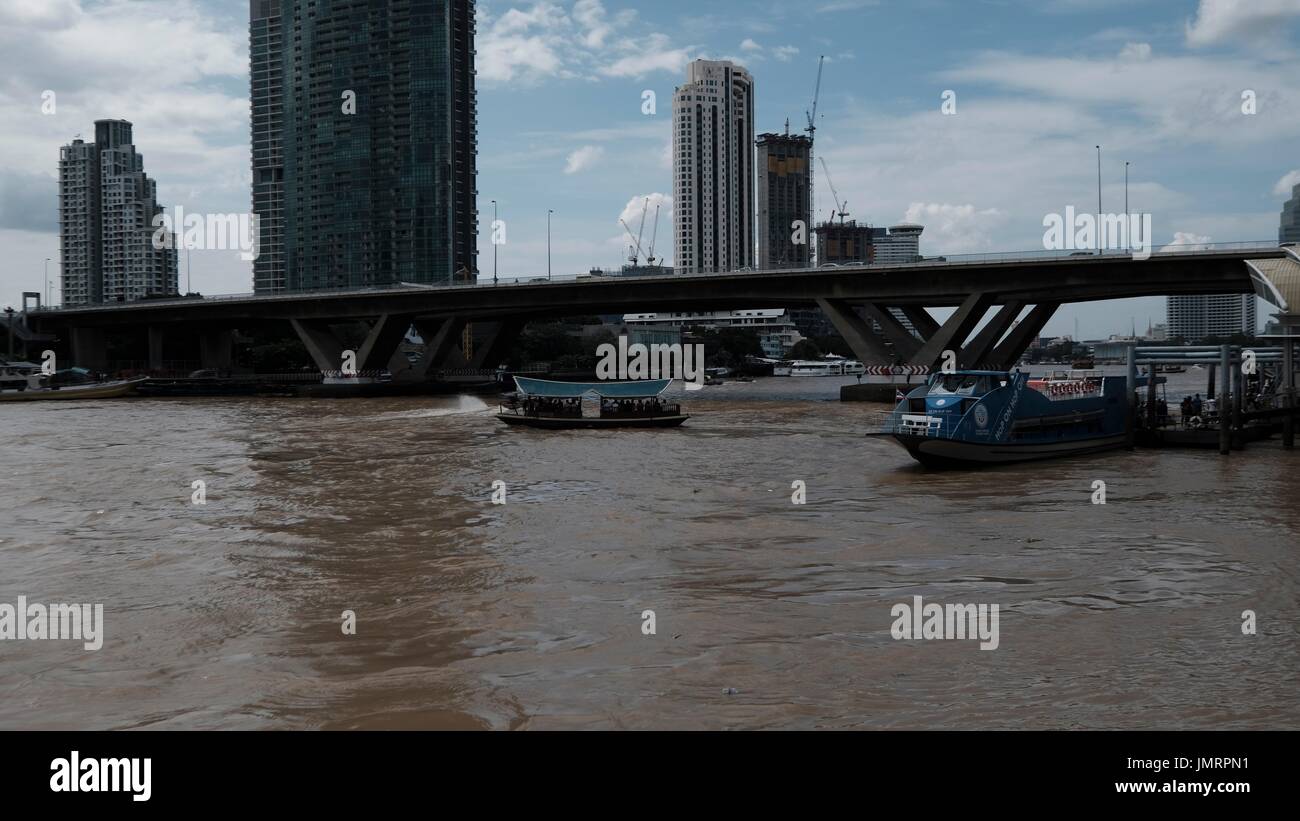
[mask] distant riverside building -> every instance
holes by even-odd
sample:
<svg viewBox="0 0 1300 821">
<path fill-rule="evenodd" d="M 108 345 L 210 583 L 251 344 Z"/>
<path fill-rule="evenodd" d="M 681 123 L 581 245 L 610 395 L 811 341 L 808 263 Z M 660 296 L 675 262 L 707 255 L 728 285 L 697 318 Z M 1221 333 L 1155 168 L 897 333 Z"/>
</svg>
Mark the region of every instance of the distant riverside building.
<svg viewBox="0 0 1300 821">
<path fill-rule="evenodd" d="M 250 79 L 252 131 L 253 206 L 261 229 L 261 255 L 253 273 L 256 292 L 379 285 L 397 282 L 440 283 L 472 278 L 477 271 L 476 110 L 473 0 L 372 0 L 365 2 L 306 0 L 250 0 Z"/>
<path fill-rule="evenodd" d="M 79 138 L 61 148 L 59 167 L 61 289 L 63 305 L 81 305 L 135 300 L 155 296 L 170 296 L 178 294 L 178 269 L 174 237 L 167 242 L 170 247 L 154 248 L 154 217 L 162 212 L 156 197 L 156 183 L 144 173 L 143 158 L 134 148 L 132 123 L 122 120 L 100 120 L 95 122 L 95 141 L 88 143 Z"/>
<path fill-rule="evenodd" d="M 757 267 L 761 269 L 808 267 L 813 230 L 810 193 L 810 161 L 812 142 L 807 136 L 766 133 L 758 136 L 755 166 L 757 170 L 757 231 L 758 248 Z M 794 242 L 797 221 L 802 224 L 802 242 Z"/>
<path fill-rule="evenodd" d="M 616 270 L 611 269 L 607 270 L 599 267 L 592 267 L 588 273 L 588 277 L 613 276 L 623 276 L 628 277 L 673 275 L 674 271 L 672 266 L 656 264 L 639 264 L 633 265 L 627 264 Z"/>
<path fill-rule="evenodd" d="M 920 237 L 924 229 L 920 224 L 903 223 L 890 227 L 886 235 L 873 237 L 875 248 L 873 261 L 878 264 L 898 264 L 918 261 L 921 257 L 919 245 Z"/>
<path fill-rule="evenodd" d="M 1167 319 L 1167 332 L 1170 337 L 1177 337 L 1190 342 L 1195 342 L 1210 336 L 1224 338 L 1237 334 L 1253 335 L 1256 330 L 1256 298 L 1254 294 L 1228 294 L 1224 295 L 1198 295 L 1172 296 L 1168 298 Z"/>
<path fill-rule="evenodd" d="M 623 315 L 623 322 L 630 328 L 665 328 L 688 329 L 744 328 L 755 331 L 765 356 L 781 359 L 792 346 L 803 338 L 785 309 L 773 309 L 753 309 L 726 311 L 641 313 Z"/>
<path fill-rule="evenodd" d="M 728 61 L 696 60 L 688 65 L 687 82 L 675 90 L 673 104 L 673 135 L 674 211 L 676 238 L 674 258 L 676 271 L 684 273 L 722 272 L 755 266 L 753 133 L 754 111 L 754 84 L 751 75 L 743 68 Z"/>
<path fill-rule="evenodd" d="M 1292 197 L 1284 204 L 1281 214 L 1279 233 L 1279 242 L 1300 242 L 1300 183 L 1292 188 Z"/>
</svg>

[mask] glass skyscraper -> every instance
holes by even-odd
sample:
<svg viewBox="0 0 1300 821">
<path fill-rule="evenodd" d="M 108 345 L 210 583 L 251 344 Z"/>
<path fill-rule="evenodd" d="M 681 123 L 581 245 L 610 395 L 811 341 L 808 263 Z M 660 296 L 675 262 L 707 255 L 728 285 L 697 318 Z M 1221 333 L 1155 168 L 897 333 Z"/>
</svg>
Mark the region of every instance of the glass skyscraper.
<svg viewBox="0 0 1300 821">
<path fill-rule="evenodd" d="M 441 283 L 469 279 L 477 272 L 476 149 L 473 0 L 252 0 L 250 7 L 253 199 L 261 233 L 261 254 L 254 267 L 255 290 L 261 292 L 380 285 L 398 282 Z"/>
</svg>

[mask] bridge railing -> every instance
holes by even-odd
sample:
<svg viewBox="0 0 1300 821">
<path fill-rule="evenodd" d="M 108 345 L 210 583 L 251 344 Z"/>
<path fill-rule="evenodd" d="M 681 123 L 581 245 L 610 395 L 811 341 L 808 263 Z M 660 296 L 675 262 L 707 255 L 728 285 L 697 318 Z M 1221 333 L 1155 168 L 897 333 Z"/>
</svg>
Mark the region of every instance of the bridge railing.
<svg viewBox="0 0 1300 821">
<path fill-rule="evenodd" d="M 848 268 L 867 271 L 928 267 L 955 267 L 1003 262 L 1031 262 L 1055 259 L 1064 260 L 1087 257 L 1117 260 L 1132 257 L 1134 252 L 1122 249 L 1038 250 L 957 254 L 926 257 L 913 262 L 859 263 L 827 263 L 814 267 L 757 270 L 750 268 L 724 272 L 675 273 L 626 277 L 616 272 L 601 275 L 583 274 L 562 274 L 551 277 L 525 276 L 486 278 L 480 273 L 478 281 L 443 284 L 421 283 L 399 283 L 358 287 L 345 286 L 260 293 L 248 292 L 140 300 L 135 302 L 64 306 L 46 305 L 31 313 L 65 310 L 111 310 L 126 307 L 167 306 L 191 303 L 248 300 L 264 301 L 295 300 L 307 296 L 320 297 L 410 293 L 496 287 L 531 286 L 560 283 L 671 279 L 765 274 L 820 273 Z M 1151 258 L 1188 253 L 1222 253 L 1226 255 L 1246 251 L 1276 251 L 1281 247 L 1273 239 L 1162 246 L 1151 251 Z"/>
</svg>

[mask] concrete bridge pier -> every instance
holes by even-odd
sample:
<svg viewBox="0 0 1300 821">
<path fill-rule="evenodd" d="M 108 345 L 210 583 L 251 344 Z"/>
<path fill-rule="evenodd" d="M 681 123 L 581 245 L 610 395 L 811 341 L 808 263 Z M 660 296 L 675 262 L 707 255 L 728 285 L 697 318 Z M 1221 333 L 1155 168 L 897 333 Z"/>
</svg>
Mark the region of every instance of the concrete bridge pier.
<svg viewBox="0 0 1300 821">
<path fill-rule="evenodd" d="M 476 340 L 474 355 L 471 367 L 478 369 L 495 369 L 504 362 L 510 350 L 522 331 L 526 323 L 525 319 L 512 317 L 497 322 L 489 329 L 487 338 L 481 342 Z"/>
<path fill-rule="evenodd" d="M 371 371 L 387 369 L 393 372 L 406 369 L 409 365 L 399 352 L 401 343 L 410 329 L 414 319 L 412 315 L 394 314 L 384 314 L 379 317 L 371 327 L 361 347 L 357 352 L 357 371 Z"/>
<path fill-rule="evenodd" d="M 417 319 L 413 323 L 417 332 L 425 344 L 425 351 L 422 357 L 412 366 L 396 376 L 405 380 L 423 381 L 430 378 L 431 372 L 443 367 L 469 367 L 460 351 L 459 344 L 467 323 L 464 318 L 450 318 L 441 320 Z"/>
<path fill-rule="evenodd" d="M 957 356 L 958 365 L 962 364 L 960 352 L 964 342 L 994 302 L 994 296 L 983 292 L 976 292 L 967 296 L 960 307 L 928 337 L 913 358 L 912 364 L 934 367 L 941 362 L 945 351 L 953 351 Z"/>
<path fill-rule="evenodd" d="M 200 366 L 205 369 L 228 370 L 233 366 L 234 342 L 234 330 L 227 328 L 209 328 L 200 332 L 199 339 Z M 150 363 L 153 368 L 153 332 L 151 327 L 150 340 Z"/>
<path fill-rule="evenodd" d="M 996 344 L 1012 325 L 1024 307 L 1024 303 L 1019 300 L 1011 300 L 1000 307 L 997 312 L 985 325 L 962 349 L 958 358 L 959 366 L 967 368 L 992 367 L 992 354 Z"/>
<path fill-rule="evenodd" d="M 161 325 L 150 325 L 147 330 L 148 366 L 151 371 L 159 371 L 163 369 L 165 329 Z"/>
<path fill-rule="evenodd" d="M 103 329 L 96 327 L 73 327 L 71 331 L 72 365 L 87 369 L 93 372 L 100 372 L 107 370 L 107 339 Z M 58 363 L 59 370 L 67 366 L 62 363 Z"/>
<path fill-rule="evenodd" d="M 864 307 L 865 314 L 878 325 L 881 333 L 893 347 L 894 357 L 905 362 L 910 362 L 915 358 L 921 347 L 922 341 L 909 331 L 885 305 L 877 303 L 867 303 Z"/>
<path fill-rule="evenodd" d="M 318 369 L 323 372 L 341 370 L 342 364 L 343 346 L 327 321 L 319 320 L 298 319 L 294 318 L 289 321 Z"/>
<path fill-rule="evenodd" d="M 1038 336 L 1059 307 L 1060 302 L 1042 302 L 1035 305 L 993 350 L 988 364 L 993 369 L 1011 369 Z"/>
<path fill-rule="evenodd" d="M 839 299 L 817 298 L 817 303 L 819 307 L 849 346 L 860 361 L 868 365 L 893 364 L 896 358 L 870 324 L 860 317 L 849 303 Z"/>
</svg>

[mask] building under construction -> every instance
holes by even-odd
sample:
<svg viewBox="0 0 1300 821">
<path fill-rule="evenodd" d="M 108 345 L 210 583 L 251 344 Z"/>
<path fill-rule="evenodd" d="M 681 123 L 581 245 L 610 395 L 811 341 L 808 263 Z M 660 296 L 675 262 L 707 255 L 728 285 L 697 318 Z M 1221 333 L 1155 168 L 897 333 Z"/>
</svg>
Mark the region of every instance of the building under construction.
<svg viewBox="0 0 1300 821">
<path fill-rule="evenodd" d="M 810 181 L 812 140 L 806 136 L 789 134 L 764 133 L 756 139 L 757 153 L 755 165 L 758 171 L 757 191 L 758 225 L 758 268 L 765 269 L 809 267 L 810 263 L 810 237 L 812 226 Z"/>
<path fill-rule="evenodd" d="M 855 220 L 827 221 L 816 227 L 817 257 L 818 265 L 854 263 L 869 264 L 875 261 L 875 250 L 876 240 L 886 238 L 886 229 L 864 224 L 860 225 Z"/>
</svg>

